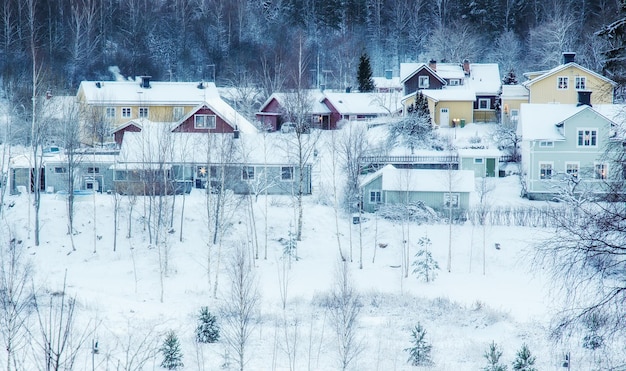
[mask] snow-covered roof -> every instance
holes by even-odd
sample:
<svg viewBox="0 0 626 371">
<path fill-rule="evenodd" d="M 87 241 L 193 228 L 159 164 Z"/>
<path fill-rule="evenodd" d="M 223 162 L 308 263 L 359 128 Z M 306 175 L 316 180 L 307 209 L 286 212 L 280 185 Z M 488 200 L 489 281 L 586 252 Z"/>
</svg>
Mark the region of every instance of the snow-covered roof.
<svg viewBox="0 0 626 371">
<path fill-rule="evenodd" d="M 311 114 L 328 114 L 331 112 L 326 105 L 322 103 L 324 97 L 324 93 L 318 89 L 308 89 L 302 92 L 308 96 L 310 101 L 309 104 L 311 104 Z M 261 106 L 261 110 L 263 109 L 274 99 L 284 108 L 288 100 L 291 93 L 285 92 L 278 92 L 272 94 Z"/>
<path fill-rule="evenodd" d="M 382 190 L 387 191 L 403 191 L 426 192 L 473 192 L 475 181 L 474 172 L 470 170 L 449 170 L 427 169 L 398 169 L 391 165 L 386 166 L 363 179 L 362 185 L 365 185 L 382 176 Z"/>
<path fill-rule="evenodd" d="M 611 84 L 611 85 L 616 86 L 617 84 L 612 80 L 591 70 L 580 65 L 574 62 L 570 62 L 566 64 L 562 64 L 540 74 L 536 77 L 531 79 L 524 82 L 523 83 L 524 86 L 530 86 L 535 83 L 551 76 L 570 67 L 574 67 L 584 71 L 587 73 L 592 75 Z M 523 74 L 526 76 L 534 76 L 531 74 Z"/>
<path fill-rule="evenodd" d="M 493 94 L 497 93 L 501 86 L 500 73 L 498 64 L 492 63 L 486 63 L 482 64 L 470 64 L 470 74 L 465 81 L 477 95 L 486 94 Z"/>
<path fill-rule="evenodd" d="M 222 100 L 214 83 L 212 82 L 205 82 L 201 84 L 197 82 L 173 82 L 151 81 L 149 88 L 142 88 L 140 82 L 134 81 L 82 81 L 78 90 L 83 92 L 85 98 L 85 102 L 91 105 L 124 104 L 139 104 L 148 106 L 155 105 L 196 105 L 202 102 L 218 100 Z"/>
<path fill-rule="evenodd" d="M 402 84 L 399 77 L 395 76 L 390 79 L 389 79 L 385 77 L 372 77 L 373 82 L 374 80 L 374 85 L 378 88 L 402 88 Z"/>
<path fill-rule="evenodd" d="M 476 101 L 476 96 L 475 92 L 467 87 L 463 86 L 459 86 L 457 87 L 448 87 L 445 89 L 425 89 L 421 91 L 424 95 L 432 99 L 436 102 L 441 101 Z M 410 95 L 415 95 L 414 93 Z"/>
<path fill-rule="evenodd" d="M 383 115 L 396 112 L 400 110 L 402 106 L 400 101 L 401 97 L 397 94 L 383 93 L 341 93 L 325 92 L 324 95 L 333 106 L 337 109 L 339 113 L 346 115 L 351 114 L 378 115 Z"/>
<path fill-rule="evenodd" d="M 591 107 L 584 105 L 578 106 L 575 104 L 535 104 L 523 103 L 520 107 L 520 114 L 518 126 L 518 132 L 524 141 L 539 140 L 545 140 L 560 141 L 565 140 L 564 136 L 558 130 L 557 125 L 586 109 L 591 109 Z"/>
<path fill-rule="evenodd" d="M 502 99 L 507 99 L 511 100 L 515 99 L 522 100 L 527 100 L 529 96 L 529 92 L 525 86 L 520 84 L 513 85 L 502 85 L 502 91 L 501 95 Z"/>
</svg>

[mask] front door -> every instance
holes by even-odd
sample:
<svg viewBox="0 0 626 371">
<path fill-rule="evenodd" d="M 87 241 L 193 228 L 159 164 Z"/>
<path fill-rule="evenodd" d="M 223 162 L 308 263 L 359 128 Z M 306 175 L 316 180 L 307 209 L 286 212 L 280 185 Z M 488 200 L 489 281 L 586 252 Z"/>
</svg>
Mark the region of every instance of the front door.
<svg viewBox="0 0 626 371">
<path fill-rule="evenodd" d="M 450 126 L 449 111 L 449 109 L 447 108 L 441 108 L 440 111 L 440 120 L 439 124 L 442 126 Z"/>
<path fill-rule="evenodd" d="M 486 161 L 486 177 L 495 177 L 495 158 L 487 158 Z"/>
</svg>

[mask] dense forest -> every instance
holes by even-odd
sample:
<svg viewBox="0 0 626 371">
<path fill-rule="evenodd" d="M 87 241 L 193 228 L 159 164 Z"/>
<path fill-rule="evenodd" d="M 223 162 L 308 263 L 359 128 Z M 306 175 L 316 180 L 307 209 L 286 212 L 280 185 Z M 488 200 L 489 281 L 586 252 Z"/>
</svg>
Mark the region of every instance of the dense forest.
<svg viewBox="0 0 626 371">
<path fill-rule="evenodd" d="M 382 76 L 386 70 L 393 70 L 397 77 L 401 62 L 436 60 L 442 62 L 455 62 L 467 59 L 473 62 L 498 62 L 503 74 L 511 69 L 519 76 L 525 71 L 552 67 L 559 62 L 563 51 L 577 52 L 577 62 L 596 71 L 605 72 L 606 53 L 616 39 L 598 32 L 621 17 L 623 4 L 621 0 L 3 0 L 0 5 L 0 69 L 3 86 L 11 88 L 15 96 L 29 97 L 33 71 L 41 72 L 49 89 L 74 95 L 80 80 L 111 80 L 110 66 L 117 66 L 124 77 L 151 75 L 153 79 L 178 81 L 215 80 L 219 85 L 256 86 L 267 96 L 272 92 L 293 86 L 298 71 L 305 71 L 299 75 L 308 85 L 323 84 L 329 88 L 341 89 L 355 85 L 357 65 L 361 54 L 368 53 L 375 76 Z"/>
</svg>

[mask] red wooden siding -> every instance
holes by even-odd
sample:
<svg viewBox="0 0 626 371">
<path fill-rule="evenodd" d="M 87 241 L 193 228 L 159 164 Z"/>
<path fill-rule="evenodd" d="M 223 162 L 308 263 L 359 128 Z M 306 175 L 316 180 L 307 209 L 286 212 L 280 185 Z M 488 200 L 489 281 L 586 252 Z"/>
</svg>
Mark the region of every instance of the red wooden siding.
<svg viewBox="0 0 626 371">
<path fill-rule="evenodd" d="M 211 110 L 207 108 L 201 108 L 196 112 L 172 131 L 177 132 L 201 132 L 224 133 L 232 133 L 235 129 L 231 126 L 219 116 L 217 115 Z M 194 127 L 195 115 L 197 114 L 216 115 L 216 129 L 198 129 Z"/>
</svg>

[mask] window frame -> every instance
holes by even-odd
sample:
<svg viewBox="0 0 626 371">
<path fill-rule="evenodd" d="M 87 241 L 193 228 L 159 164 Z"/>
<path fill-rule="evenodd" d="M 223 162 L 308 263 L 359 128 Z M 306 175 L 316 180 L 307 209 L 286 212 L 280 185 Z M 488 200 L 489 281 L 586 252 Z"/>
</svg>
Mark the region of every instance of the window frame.
<svg viewBox="0 0 626 371">
<path fill-rule="evenodd" d="M 382 193 L 380 189 L 373 189 L 369 191 L 368 203 L 371 204 L 381 204 L 382 202 Z"/>
<path fill-rule="evenodd" d="M 443 196 L 443 204 L 444 208 L 449 209 L 456 209 L 460 208 L 460 193 L 456 192 L 445 192 Z"/>
<path fill-rule="evenodd" d="M 491 108 L 491 99 L 487 98 L 479 98 L 478 101 L 478 110 L 490 110 Z M 482 107 L 483 103 L 485 104 L 485 107 Z"/>
<path fill-rule="evenodd" d="M 430 78 L 428 75 L 421 75 L 423 76 L 418 76 L 418 88 L 424 89 L 428 89 L 429 88 L 429 84 Z"/>
<path fill-rule="evenodd" d="M 132 107 L 122 107 L 121 110 L 121 117 L 124 118 L 132 118 Z"/>
<path fill-rule="evenodd" d="M 178 120 L 182 118 L 184 115 L 184 107 L 182 106 L 174 106 L 172 110 L 172 116 L 174 120 Z"/>
<path fill-rule="evenodd" d="M 570 176 L 574 179 L 579 179 L 580 175 L 580 163 L 578 162 L 565 162 L 565 174 L 569 175 Z M 571 171 L 570 166 L 575 166 L 575 172 Z"/>
<path fill-rule="evenodd" d="M 557 90 L 568 90 L 569 88 L 569 76 L 557 76 Z"/>
<path fill-rule="evenodd" d="M 602 162 L 594 162 L 594 179 L 597 180 L 607 180 L 608 178 L 609 171 L 609 167 L 608 163 Z M 604 174 L 602 174 L 602 170 L 604 170 Z"/>
<path fill-rule="evenodd" d="M 55 166 L 53 170 L 54 173 L 57 174 L 66 174 L 67 172 L 67 168 L 65 167 L 59 166 Z"/>
<path fill-rule="evenodd" d="M 204 129 L 209 130 L 216 129 L 216 115 L 212 114 L 198 114 L 194 115 L 194 129 Z M 212 118 L 212 126 L 209 126 L 206 122 L 207 118 Z M 203 124 L 199 125 L 199 118 L 203 118 Z"/>
<path fill-rule="evenodd" d="M 542 141 L 539 141 L 539 147 L 544 148 L 553 148 L 554 146 L 554 141 L 551 141 L 546 140 Z"/>
<path fill-rule="evenodd" d="M 484 164 L 484 158 L 474 158 L 474 164 L 480 165 Z"/>
<path fill-rule="evenodd" d="M 576 132 L 577 132 L 577 147 L 582 148 L 594 148 L 598 147 L 598 134 L 599 130 L 596 128 L 578 128 Z M 589 138 L 585 140 L 585 132 L 589 130 Z M 584 144 L 588 140 L 589 144 Z"/>
<path fill-rule="evenodd" d="M 586 90 L 586 76 L 576 76 L 575 79 L 575 89 L 578 90 Z"/>
<path fill-rule="evenodd" d="M 242 169 L 241 175 L 241 179 L 244 181 L 251 181 L 255 180 L 255 167 L 253 166 L 243 166 Z"/>
<path fill-rule="evenodd" d="M 105 116 L 108 118 L 115 118 L 116 116 L 116 108 L 114 107 L 106 107 L 105 112 Z"/>
<path fill-rule="evenodd" d="M 139 118 L 149 118 L 149 107 L 139 107 L 138 112 Z"/>
<path fill-rule="evenodd" d="M 553 178 L 554 174 L 554 162 L 550 161 L 540 161 L 539 164 L 539 179 L 542 180 L 550 180 Z M 543 171 L 546 170 L 545 172 Z"/>
<path fill-rule="evenodd" d="M 87 173 L 90 174 L 100 174 L 100 167 L 94 166 L 89 166 L 91 167 L 87 167 Z"/>
<path fill-rule="evenodd" d="M 295 174 L 293 166 L 282 166 L 280 167 L 281 177 L 281 181 L 289 182 L 294 180 L 294 174 Z M 285 176 L 288 172 L 289 176 L 287 179 Z"/>
</svg>

